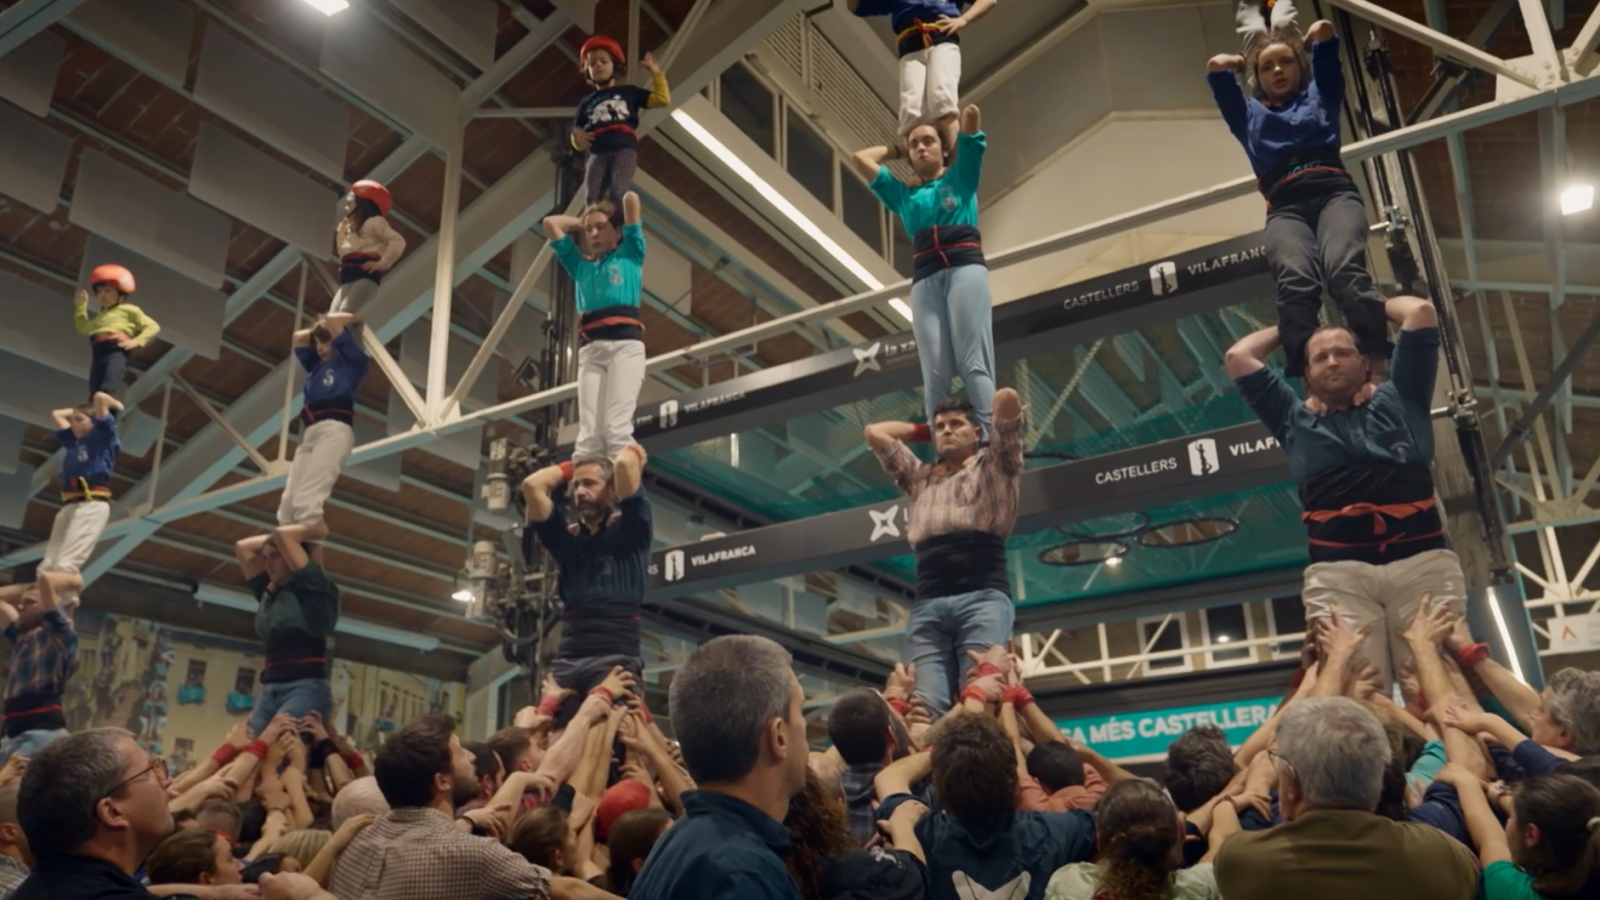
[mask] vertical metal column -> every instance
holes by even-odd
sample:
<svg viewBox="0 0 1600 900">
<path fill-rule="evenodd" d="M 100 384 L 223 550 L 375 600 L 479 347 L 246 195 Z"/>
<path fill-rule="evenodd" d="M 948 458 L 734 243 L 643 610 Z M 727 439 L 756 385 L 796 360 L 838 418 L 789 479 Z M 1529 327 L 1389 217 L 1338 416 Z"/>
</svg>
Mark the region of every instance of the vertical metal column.
<svg viewBox="0 0 1600 900">
<path fill-rule="evenodd" d="M 455 143 L 447 150 L 439 230 L 437 234 L 438 246 L 426 385 L 426 399 L 430 424 L 439 422 L 448 414 L 447 405 L 448 392 L 447 371 L 452 307 L 453 277 L 455 262 L 456 229 L 458 218 L 462 172 L 463 136 L 457 136 Z"/>
</svg>

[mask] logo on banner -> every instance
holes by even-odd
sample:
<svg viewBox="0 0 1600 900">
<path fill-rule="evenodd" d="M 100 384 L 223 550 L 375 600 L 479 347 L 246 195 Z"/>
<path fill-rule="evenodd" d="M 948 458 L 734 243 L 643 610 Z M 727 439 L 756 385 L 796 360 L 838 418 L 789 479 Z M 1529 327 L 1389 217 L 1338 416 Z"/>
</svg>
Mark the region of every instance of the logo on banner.
<svg viewBox="0 0 1600 900">
<path fill-rule="evenodd" d="M 869 542 L 875 542 L 884 537 L 900 537 L 901 533 L 897 521 L 901 508 L 897 505 L 883 511 L 869 510 L 873 528 Z"/>
<path fill-rule="evenodd" d="M 1188 450 L 1191 472 L 1196 477 L 1214 474 L 1220 470 L 1219 457 L 1215 440 L 1210 438 L 1203 438 L 1188 443 Z"/>
<path fill-rule="evenodd" d="M 757 551 L 755 545 L 745 545 L 739 547 L 717 550 L 704 554 L 700 554 L 690 557 L 690 564 L 700 566 L 755 556 Z"/>
<path fill-rule="evenodd" d="M 1165 261 L 1150 267 L 1150 275 L 1152 291 L 1155 296 L 1161 296 L 1175 293 L 1178 289 L 1178 281 L 1176 264 L 1172 261 Z"/>
<path fill-rule="evenodd" d="M 658 411 L 659 427 L 663 430 L 669 429 L 675 426 L 678 420 L 679 404 L 676 399 L 668 399 L 661 404 Z"/>
<path fill-rule="evenodd" d="M 675 582 L 681 580 L 685 573 L 685 556 L 682 550 L 669 550 L 664 557 L 664 577 L 667 582 Z"/>
<path fill-rule="evenodd" d="M 865 349 L 851 348 L 857 363 L 852 377 L 858 377 L 867 371 L 881 371 L 881 366 L 878 357 L 882 347 L 882 342 L 875 342 Z"/>
</svg>

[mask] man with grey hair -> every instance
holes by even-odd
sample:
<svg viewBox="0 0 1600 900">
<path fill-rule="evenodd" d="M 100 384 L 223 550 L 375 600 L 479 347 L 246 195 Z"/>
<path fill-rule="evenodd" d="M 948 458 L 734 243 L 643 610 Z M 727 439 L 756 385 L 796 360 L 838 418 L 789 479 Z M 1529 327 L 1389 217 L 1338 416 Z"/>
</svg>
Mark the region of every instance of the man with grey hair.
<svg viewBox="0 0 1600 900">
<path fill-rule="evenodd" d="M 686 766 L 699 789 L 683 794 L 684 817 L 661 837 L 628 896 L 645 900 L 800 900 L 800 893 L 785 865 L 790 835 L 783 823 L 791 798 L 805 786 L 808 758 L 806 724 L 802 710 L 804 693 L 792 670 L 790 656 L 780 645 L 763 637 L 736 635 L 716 638 L 699 647 L 676 674 L 670 689 L 670 712 Z"/>
<path fill-rule="evenodd" d="M 1392 751 L 1380 721 L 1364 704 L 1342 696 L 1299 700 L 1286 710 L 1278 727 L 1279 748 L 1271 753 L 1279 775 L 1279 796 L 1285 824 L 1263 831 L 1240 833 L 1229 840 L 1215 859 L 1215 875 L 1221 895 L 1231 900 L 1275 900 L 1292 895 L 1298 900 L 1373 900 L 1392 897 L 1410 900 L 1467 900 L 1475 895 L 1478 879 L 1476 861 L 1470 850 L 1431 825 L 1391 821 L 1375 814 Z"/>
<path fill-rule="evenodd" d="M 534 559 L 534 538 L 553 556 L 559 568 L 559 593 L 563 604 L 561 637 L 551 671 L 558 684 L 584 694 L 599 685 L 616 665 L 643 679 L 639 623 L 653 538 L 652 509 L 641 485 L 645 454 L 635 443 L 622 450 L 614 461 L 603 459 L 549 466 L 526 477 L 521 487 L 529 526 L 524 533 L 524 555 Z M 562 723 L 575 714 L 581 695 L 557 717 Z M 566 505 L 575 512 L 577 521 L 568 523 Z M 563 487 L 570 501 L 558 503 Z"/>
</svg>

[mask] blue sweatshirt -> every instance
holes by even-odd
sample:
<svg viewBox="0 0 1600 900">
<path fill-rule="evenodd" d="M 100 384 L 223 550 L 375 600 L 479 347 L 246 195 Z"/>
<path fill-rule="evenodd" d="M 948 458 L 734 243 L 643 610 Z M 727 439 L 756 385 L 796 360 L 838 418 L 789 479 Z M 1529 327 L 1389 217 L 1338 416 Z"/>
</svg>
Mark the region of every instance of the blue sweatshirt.
<svg viewBox="0 0 1600 900">
<path fill-rule="evenodd" d="M 1340 40 L 1336 37 L 1311 45 L 1311 83 L 1283 106 L 1270 107 L 1254 97 L 1246 98 L 1233 71 L 1212 72 L 1207 75 L 1216 103 L 1233 135 L 1243 146 L 1264 194 L 1273 199 L 1278 188 L 1301 177 L 1301 166 L 1318 162 L 1336 165 L 1341 145 L 1339 118 L 1345 94 L 1345 83 L 1339 56 Z M 1309 171 L 1327 172 L 1329 165 L 1310 165 Z"/>
<path fill-rule="evenodd" d="M 683 794 L 684 816 L 663 834 L 650 853 L 628 897 L 638 900 L 801 900 L 800 893 L 785 864 L 791 836 L 786 826 L 743 800 L 698 789 Z"/>
<path fill-rule="evenodd" d="M 120 448 L 115 418 L 108 416 L 102 419 L 93 419 L 93 429 L 80 440 L 69 428 L 55 431 L 55 436 L 65 451 L 61 474 L 63 494 L 69 499 L 109 499 L 111 478 Z M 86 484 L 89 490 L 88 496 L 84 495 Z"/>
<path fill-rule="evenodd" d="M 915 20 L 931 25 L 939 20 L 940 16 L 958 17 L 963 7 L 970 5 L 971 0 L 952 2 L 945 0 L 860 0 L 854 13 L 859 17 L 890 16 L 892 29 L 898 34 L 911 27 Z"/>
<path fill-rule="evenodd" d="M 323 361 L 312 347 L 295 347 L 295 355 L 308 373 L 304 386 L 304 401 L 303 414 L 308 424 L 331 419 L 353 425 L 356 396 L 370 366 L 369 358 L 347 329 L 340 332 L 331 343 L 336 353 Z"/>
</svg>

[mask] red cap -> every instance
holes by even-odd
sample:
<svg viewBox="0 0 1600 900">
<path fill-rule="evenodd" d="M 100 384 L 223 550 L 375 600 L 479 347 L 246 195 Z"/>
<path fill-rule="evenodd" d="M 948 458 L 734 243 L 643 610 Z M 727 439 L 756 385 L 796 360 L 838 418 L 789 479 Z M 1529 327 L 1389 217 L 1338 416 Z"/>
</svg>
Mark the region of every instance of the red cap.
<svg viewBox="0 0 1600 900">
<path fill-rule="evenodd" d="M 625 779 L 614 784 L 604 792 L 596 808 L 596 838 L 604 838 L 615 821 L 626 812 L 648 808 L 650 804 L 651 789 L 640 782 L 630 779 Z"/>
<path fill-rule="evenodd" d="M 612 56 L 617 75 L 625 71 L 627 59 L 622 47 L 616 40 L 604 35 L 595 35 L 587 40 L 580 49 L 579 54 L 580 67 L 587 54 L 594 50 L 603 50 Z"/>
<path fill-rule="evenodd" d="M 133 274 L 126 268 L 119 265 L 109 264 L 95 267 L 92 271 L 89 279 L 91 287 L 104 283 L 114 284 L 120 292 L 126 294 L 134 293 L 136 286 Z"/>
<path fill-rule="evenodd" d="M 389 191 L 382 183 L 372 180 L 359 180 L 352 185 L 350 191 L 355 196 L 372 201 L 378 208 L 380 215 L 387 217 L 392 209 L 393 200 Z"/>
</svg>

